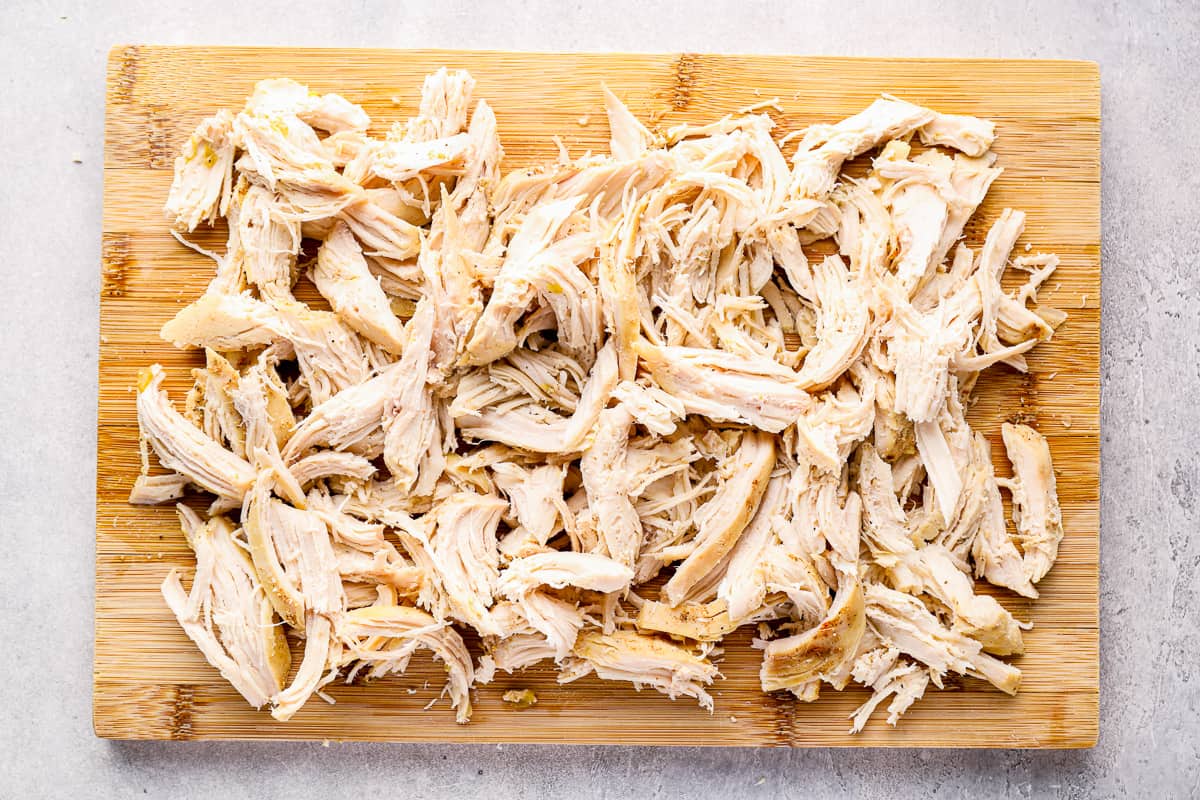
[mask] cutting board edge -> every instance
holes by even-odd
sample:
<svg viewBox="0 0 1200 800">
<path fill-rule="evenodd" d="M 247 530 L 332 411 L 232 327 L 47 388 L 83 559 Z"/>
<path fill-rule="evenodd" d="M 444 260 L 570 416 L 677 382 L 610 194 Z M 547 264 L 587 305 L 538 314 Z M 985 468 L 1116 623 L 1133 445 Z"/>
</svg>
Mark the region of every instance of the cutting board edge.
<svg viewBox="0 0 1200 800">
<path fill-rule="evenodd" d="M 536 56 L 566 56 L 602 59 L 623 56 L 653 59 L 674 56 L 701 55 L 721 59 L 782 59 L 820 63 L 848 62 L 1009 64 L 1028 65 L 1038 63 L 1081 67 L 1083 76 L 1096 82 L 1095 110 L 1098 149 L 1102 131 L 1098 123 L 1100 112 L 1100 70 L 1095 61 L 1070 59 L 920 58 L 880 58 L 845 56 L 799 56 L 784 54 L 725 53 L 668 51 L 627 53 L 546 50 L 526 52 Z M 316 56 L 337 52 L 349 52 L 351 48 L 221 46 L 217 47 L 144 44 L 116 44 L 109 50 L 108 70 L 119 69 L 129 50 L 185 51 L 225 54 L 276 52 Z M 296 736 L 273 730 L 267 737 L 208 735 L 193 737 L 197 739 L 241 741 L 314 741 L 326 738 L 349 741 L 445 742 L 450 743 L 505 743 L 503 738 L 486 739 L 464 731 L 464 737 L 421 736 L 396 738 Z M 158 740 L 172 738 L 164 727 L 154 731 L 132 730 L 112 719 L 102 720 L 96 694 L 104 683 L 93 673 L 93 732 L 100 738 L 135 740 Z M 1054 750 L 1095 747 L 1099 733 L 1099 680 L 1088 693 L 1092 703 L 1086 725 L 1076 727 L 1069 736 L 1058 736 Z M 364 48 L 352 50 L 368 55 L 404 54 L 434 57 L 451 54 L 487 54 L 522 55 L 515 51 L 493 50 Z M 898 739 L 871 745 L 886 747 L 954 747 L 987 748 L 1004 746 L 994 743 L 974 743 L 916 742 Z M 851 737 L 843 742 L 793 742 L 790 746 L 864 747 Z M 657 746 L 720 746 L 728 743 L 718 741 L 689 742 L 685 745 L 667 745 L 660 741 L 640 741 L 634 735 L 629 742 Z M 1094 586 L 1097 598 L 1094 628 L 1086 628 L 1099 644 L 1099 571 Z M 106 101 L 105 138 L 109 132 L 109 119 L 115 104 Z M 1099 276 L 1103 239 L 1099 236 L 1096 270 Z M 1092 661 L 1093 674 L 1099 675 L 1098 648 Z M 105 196 L 109 191 L 110 169 L 105 168 Z M 1045 745 L 1028 744 L 1015 749 L 1039 749 Z M 1097 202 L 1093 212 L 1098 220 L 1102 209 Z M 1100 529 L 1099 520 L 1094 534 L 1099 547 Z M 1097 184 L 1101 178 L 1097 153 Z M 1103 286 L 1097 279 L 1097 299 Z M 1100 406 L 1098 402 L 1093 413 L 1099 418 Z M 97 371 L 102 372 L 105 362 L 99 361 Z M 581 741 L 568 743 L 593 744 L 597 742 Z M 112 88 L 112 75 L 105 84 Z M 1097 337 L 1103 320 L 1099 317 Z M 101 313 L 106 304 L 101 297 Z M 98 470 L 97 484 L 102 480 Z M 98 458 L 104 455 L 98 448 Z"/>
</svg>

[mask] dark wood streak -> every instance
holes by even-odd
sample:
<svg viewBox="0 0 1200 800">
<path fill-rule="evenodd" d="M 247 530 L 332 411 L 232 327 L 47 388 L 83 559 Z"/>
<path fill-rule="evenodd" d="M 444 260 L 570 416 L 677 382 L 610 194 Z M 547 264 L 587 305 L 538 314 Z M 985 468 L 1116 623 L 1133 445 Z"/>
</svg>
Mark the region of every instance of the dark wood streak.
<svg viewBox="0 0 1200 800">
<path fill-rule="evenodd" d="M 791 747 L 796 745 L 796 713 L 795 704 L 801 702 L 788 692 L 778 692 L 764 693 L 763 697 L 769 702 L 773 713 L 771 723 L 772 745 L 779 747 Z"/>
<path fill-rule="evenodd" d="M 147 104 L 146 131 L 148 154 L 148 166 L 152 169 L 173 169 L 177 148 L 171 144 L 171 128 L 175 124 L 171 117 L 170 109 L 160 104 Z"/>
<path fill-rule="evenodd" d="M 176 685 L 174 689 L 174 696 L 171 709 L 169 738 L 173 740 L 190 740 L 193 736 L 192 719 L 194 700 L 194 688 L 190 685 Z"/>
<path fill-rule="evenodd" d="M 107 233 L 103 235 L 102 252 L 101 296 L 115 298 L 124 296 L 126 292 L 125 284 L 131 261 L 131 242 L 128 234 L 115 234 Z"/>
<path fill-rule="evenodd" d="M 1038 420 L 1037 413 L 1039 400 L 1038 395 L 1038 375 L 1033 371 L 1020 373 L 1020 383 L 1017 390 L 1018 406 L 1014 412 L 1007 417 L 1006 421 L 1015 424 L 1023 424 L 1036 426 Z"/>
<path fill-rule="evenodd" d="M 701 57 L 694 53 L 681 53 L 675 63 L 674 68 L 674 78 L 669 100 L 673 110 L 680 111 L 687 109 L 690 105 L 692 91 Z"/>
<path fill-rule="evenodd" d="M 124 47 L 121 52 L 119 64 L 117 68 L 117 76 L 113 84 L 113 98 L 116 103 L 123 104 L 128 104 L 132 103 L 134 88 L 138 79 L 141 49 L 138 45 Z"/>
</svg>

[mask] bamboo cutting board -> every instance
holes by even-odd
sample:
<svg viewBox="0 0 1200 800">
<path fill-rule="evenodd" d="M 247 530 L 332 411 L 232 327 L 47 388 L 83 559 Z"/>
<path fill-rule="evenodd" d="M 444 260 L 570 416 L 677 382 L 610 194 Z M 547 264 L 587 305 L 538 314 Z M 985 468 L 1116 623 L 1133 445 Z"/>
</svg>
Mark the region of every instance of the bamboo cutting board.
<svg viewBox="0 0 1200 800">
<path fill-rule="evenodd" d="M 1098 726 L 1098 666 L 1100 169 L 1099 76 L 1092 62 L 887 60 L 702 55 L 546 54 L 491 52 L 132 47 L 114 48 L 108 64 L 101 306 L 94 689 L 94 731 L 103 737 L 169 739 L 281 739 L 735 745 L 1083 747 L 1094 745 Z M 477 690 L 473 722 L 458 727 L 445 699 L 424 710 L 440 694 L 445 672 L 425 656 L 415 659 L 409 674 L 367 686 L 330 685 L 336 706 L 314 699 L 286 725 L 248 707 L 205 661 L 174 621 L 157 589 L 170 568 L 195 565 L 170 508 L 132 508 L 125 501 L 139 467 L 134 390 L 137 369 L 158 360 L 168 370 L 170 395 L 181 403 L 197 353 L 180 353 L 156 337 L 158 328 L 207 284 L 213 266 L 172 239 L 161 208 L 171 181 L 173 159 L 197 122 L 220 107 L 236 108 L 261 77 L 291 76 L 319 92 L 336 91 L 366 107 L 379 131 L 415 112 L 423 75 L 441 66 L 469 68 L 497 113 L 508 169 L 554 156 L 556 133 L 573 155 L 606 150 L 607 131 L 599 87 L 603 79 L 643 119 L 660 126 L 711 119 L 776 96 L 782 111 L 769 110 L 781 135 L 818 121 L 831 122 L 860 110 L 884 92 L 946 112 L 976 114 L 998 122 L 996 150 L 1005 170 L 966 233 L 975 246 L 1001 209 L 1009 205 L 1029 214 L 1022 246 L 1059 253 L 1063 263 L 1041 298 L 1071 314 L 1052 342 L 1033 351 L 1027 376 L 999 367 L 986 374 L 970 421 L 991 438 L 999 472 L 1008 473 L 998 435 L 1001 421 L 1020 415 L 1050 438 L 1067 536 L 1037 602 L 996 590 L 1003 605 L 1036 626 L 1026 634 L 1027 654 L 1015 661 L 1025 674 L 1021 693 L 1013 699 L 974 679 L 951 679 L 945 691 L 930 690 L 893 730 L 880 710 L 860 736 L 848 736 L 848 714 L 869 696 L 863 690 L 827 691 L 812 705 L 759 691 L 757 653 L 746 630 L 729 640 L 711 716 L 691 702 L 590 678 L 559 688 L 548 669 L 505 677 Z M 499 699 L 511 688 L 533 688 L 537 706 L 518 712 Z M 224 229 L 194 236 L 203 247 L 222 249 Z"/>
</svg>

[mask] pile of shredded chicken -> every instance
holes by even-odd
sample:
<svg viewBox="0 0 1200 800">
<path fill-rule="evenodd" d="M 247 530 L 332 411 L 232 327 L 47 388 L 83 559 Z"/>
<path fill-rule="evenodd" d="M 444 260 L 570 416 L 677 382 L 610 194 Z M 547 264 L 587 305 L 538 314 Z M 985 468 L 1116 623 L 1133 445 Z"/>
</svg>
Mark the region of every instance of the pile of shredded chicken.
<svg viewBox="0 0 1200 800">
<path fill-rule="evenodd" d="M 1054 255 L 1012 255 L 1025 218 L 1005 209 L 974 250 L 960 240 L 996 176 L 993 124 L 883 97 L 847 120 L 807 128 L 789 162 L 766 114 L 744 113 L 653 133 L 605 88 L 611 151 L 504 173 L 496 118 L 467 73 L 441 70 L 426 79 L 417 115 L 374 138 L 365 110 L 337 94 L 317 95 L 291 80 L 261 81 L 242 110 L 204 119 L 179 156 L 167 205 L 177 236 L 226 219 L 229 239 L 207 290 L 161 329 L 163 339 L 206 356 L 179 411 L 168 398 L 160 365 L 143 371 L 136 396 L 144 459 L 130 502 L 164 504 L 196 488 L 213 496 L 205 514 L 177 506 L 197 566 L 189 590 L 173 570 L 161 591 L 186 633 L 247 701 L 286 721 L 329 682 L 401 674 L 421 648 L 443 661 L 458 722 L 469 720 L 473 687 L 535 664 L 554 664 L 563 683 L 589 675 L 692 698 L 711 711 L 723 636 L 753 625 L 763 688 L 812 702 L 822 686 L 862 685 L 874 693 L 853 715 L 854 732 L 885 702 L 890 723 L 952 672 L 1016 693 L 1021 672 L 1000 657 L 1022 654 L 1022 624 L 991 595 L 976 593 L 975 577 L 1033 599 L 1064 534 L 1047 440 L 1026 425 L 1002 425 L 1012 478 L 995 476 L 988 440 L 963 417 L 980 372 L 999 362 L 1024 372 L 1024 353 L 1051 336 L 1066 314 L 1036 302 L 1038 289 L 1057 266 Z M 304 641 L 300 665 L 291 665 L 287 635 Z M 1012 527 L 1006 522 L 1001 489 L 1012 493 Z"/>
</svg>

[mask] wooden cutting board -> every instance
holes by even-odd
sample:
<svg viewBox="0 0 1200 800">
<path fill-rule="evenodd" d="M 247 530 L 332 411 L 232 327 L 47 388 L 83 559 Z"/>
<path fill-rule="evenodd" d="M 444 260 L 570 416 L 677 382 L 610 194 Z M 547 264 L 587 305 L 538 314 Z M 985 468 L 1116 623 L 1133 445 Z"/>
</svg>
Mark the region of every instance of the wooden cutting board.
<svg viewBox="0 0 1200 800">
<path fill-rule="evenodd" d="M 103 737 L 177 739 L 294 739 L 727 745 L 1085 747 L 1095 744 L 1098 726 L 1098 643 L 1100 246 L 1099 79 L 1096 64 L 1081 62 L 796 58 L 792 57 L 164 47 L 115 47 L 108 64 L 101 306 L 94 689 L 94 731 Z M 1041 299 L 1071 313 L 1053 341 L 1034 350 L 1027 376 L 1000 367 L 985 376 L 971 422 L 991 438 L 999 470 L 1008 473 L 998 435 L 1001 420 L 1021 415 L 1049 437 L 1057 470 L 1067 538 L 1037 602 L 994 592 L 1018 618 L 1031 620 L 1021 693 L 1013 699 L 974 679 L 951 679 L 945 691 L 932 690 L 892 729 L 879 712 L 860 736 L 848 736 L 848 715 L 869 695 L 863 690 L 827 691 L 812 705 L 759 691 L 758 657 L 745 630 L 729 642 L 711 716 L 690 702 L 591 678 L 560 688 L 548 669 L 504 677 L 477 691 L 472 723 L 459 727 L 440 693 L 445 677 L 440 665 L 419 656 L 407 675 L 367 686 L 332 685 L 333 706 L 315 698 L 286 725 L 250 708 L 211 668 L 173 620 L 157 590 L 168 569 L 195 565 L 170 508 L 132 508 L 125 501 L 139 467 L 134 388 L 137 369 L 158 360 L 169 371 L 171 396 L 181 403 L 196 354 L 178 352 L 155 335 L 161 324 L 200 292 L 212 274 L 212 264 L 174 241 L 162 212 L 174 157 L 197 122 L 220 107 L 237 108 L 258 79 L 284 75 L 362 103 L 380 131 L 415 112 L 423 75 L 442 66 L 469 68 L 498 117 L 508 169 L 554 156 L 556 133 L 573 155 L 606 150 L 607 130 L 598 84 L 604 80 L 639 117 L 660 126 L 705 121 L 776 96 L 781 111 L 769 110 L 781 135 L 818 121 L 837 121 L 886 92 L 946 112 L 976 114 L 996 121 L 1000 135 L 995 147 L 1005 171 L 966 233 L 973 246 L 1005 205 L 1028 212 L 1025 242 L 1063 258 Z M 499 699 L 511 688 L 533 688 L 537 706 L 517 712 Z M 220 250 L 224 230 L 194 236 L 201 245 Z"/>
</svg>

